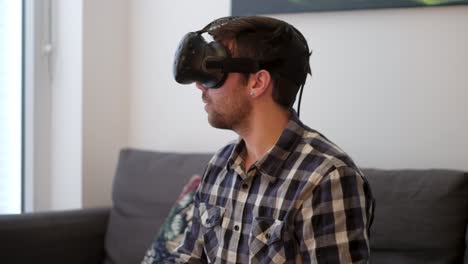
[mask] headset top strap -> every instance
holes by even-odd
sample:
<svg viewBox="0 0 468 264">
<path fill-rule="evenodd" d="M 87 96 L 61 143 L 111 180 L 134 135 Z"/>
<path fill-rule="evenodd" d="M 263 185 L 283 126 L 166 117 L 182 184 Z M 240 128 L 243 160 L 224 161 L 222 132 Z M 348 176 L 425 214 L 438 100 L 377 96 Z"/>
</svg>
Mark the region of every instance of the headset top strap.
<svg viewBox="0 0 468 264">
<path fill-rule="evenodd" d="M 212 59 L 208 58 L 205 62 L 205 67 L 209 70 L 213 69 L 220 70 L 225 73 L 235 72 L 240 73 L 254 73 L 260 70 L 259 64 L 255 60 L 248 58 L 223 58 L 222 60 Z"/>
<path fill-rule="evenodd" d="M 226 16 L 228 17 L 223 17 L 215 20 L 210 23 L 204 27 L 204 28 L 196 32 L 201 33 L 207 32 L 209 33 L 217 28 L 227 24 L 232 21 L 241 18 L 241 16 Z"/>
</svg>

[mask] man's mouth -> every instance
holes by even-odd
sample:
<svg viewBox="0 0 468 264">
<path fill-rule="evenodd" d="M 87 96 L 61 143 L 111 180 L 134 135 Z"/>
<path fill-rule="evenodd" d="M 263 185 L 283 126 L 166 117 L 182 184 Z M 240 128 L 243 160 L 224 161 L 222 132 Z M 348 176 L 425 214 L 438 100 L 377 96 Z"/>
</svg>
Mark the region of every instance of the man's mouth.
<svg viewBox="0 0 468 264">
<path fill-rule="evenodd" d="M 208 104 L 209 102 L 208 98 L 205 93 L 204 95 L 203 93 L 202 98 L 203 103 Z"/>
</svg>

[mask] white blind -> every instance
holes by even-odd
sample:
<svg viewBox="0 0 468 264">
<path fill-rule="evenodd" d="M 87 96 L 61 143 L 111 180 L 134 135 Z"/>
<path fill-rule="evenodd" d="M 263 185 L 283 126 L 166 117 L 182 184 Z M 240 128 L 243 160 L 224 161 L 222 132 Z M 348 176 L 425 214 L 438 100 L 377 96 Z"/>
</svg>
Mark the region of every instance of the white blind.
<svg viewBox="0 0 468 264">
<path fill-rule="evenodd" d="M 0 0 L 0 214 L 8 214 L 21 213 L 21 198 L 22 200 L 21 187 L 22 179 L 21 174 L 22 128 L 22 1 L 18 0 Z"/>
</svg>

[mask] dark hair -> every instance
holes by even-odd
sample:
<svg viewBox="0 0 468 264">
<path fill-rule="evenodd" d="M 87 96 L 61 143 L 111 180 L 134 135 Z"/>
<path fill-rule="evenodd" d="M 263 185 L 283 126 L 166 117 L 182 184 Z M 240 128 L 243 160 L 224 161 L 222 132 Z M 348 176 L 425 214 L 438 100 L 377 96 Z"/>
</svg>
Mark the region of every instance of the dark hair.
<svg viewBox="0 0 468 264">
<path fill-rule="evenodd" d="M 273 18 L 257 16 L 232 18 L 226 23 L 217 26 L 208 31 L 216 41 L 235 40 L 235 56 L 252 58 L 258 61 L 261 69 L 265 69 L 269 71 L 273 81 L 273 90 L 272 94 L 275 102 L 284 107 L 289 108 L 294 104 L 298 90 L 305 82 L 308 72 L 310 75 L 310 67 L 309 62 L 310 52 L 306 41 L 302 34 L 295 28 L 291 25 L 283 21 Z M 244 75 L 248 77 L 249 73 Z"/>
</svg>

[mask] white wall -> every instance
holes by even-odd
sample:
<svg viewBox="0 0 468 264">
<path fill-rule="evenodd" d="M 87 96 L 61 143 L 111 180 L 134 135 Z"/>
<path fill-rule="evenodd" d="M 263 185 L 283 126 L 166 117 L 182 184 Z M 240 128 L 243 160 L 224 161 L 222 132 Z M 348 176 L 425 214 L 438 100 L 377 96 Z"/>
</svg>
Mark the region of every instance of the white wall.
<svg viewBox="0 0 468 264">
<path fill-rule="evenodd" d="M 304 33 L 314 51 L 311 61 L 314 76 L 308 80 L 304 93 L 301 117 L 308 125 L 322 132 L 349 153 L 359 165 L 366 167 L 393 168 L 443 168 L 468 169 L 468 103 L 468 77 L 466 73 L 468 59 L 468 6 L 452 7 L 397 9 L 276 15 L 296 26 Z M 214 151 L 236 135 L 230 132 L 213 129 L 207 123 L 199 92 L 194 86 L 177 85 L 172 78 L 172 60 L 177 43 L 186 32 L 199 29 L 213 19 L 229 14 L 230 2 L 225 0 L 185 1 L 160 1 L 138 0 L 132 2 L 130 20 L 130 48 L 131 90 L 129 142 L 131 146 L 148 149 L 180 151 Z"/>
<path fill-rule="evenodd" d="M 120 149 L 127 146 L 129 117 L 128 98 L 129 73 L 128 56 L 128 44 L 130 40 L 128 36 L 128 17 L 129 0 L 84 0 L 83 17 L 83 134 L 83 207 L 107 206 L 111 204 L 111 186 L 117 163 L 118 155 Z"/>
<path fill-rule="evenodd" d="M 468 6 L 458 7 L 428 8 L 370 11 L 290 16 L 281 16 L 299 27 L 306 35 L 315 52 L 312 58 L 314 76 L 308 86 L 304 98 L 304 121 L 319 129 L 345 149 L 363 166 L 397 168 L 401 167 L 420 168 L 438 167 L 468 169 L 468 92 L 468 29 Z"/>
<path fill-rule="evenodd" d="M 198 89 L 193 86 L 185 86 L 179 85 L 173 81 L 172 72 L 172 64 L 175 50 L 182 36 L 188 32 L 200 29 L 211 21 L 221 16 L 230 15 L 230 0 L 213 0 L 191 1 L 184 0 L 168 1 L 139 0 L 132 1 L 130 35 L 131 43 L 130 56 L 131 82 L 130 125 L 129 140 L 131 146 L 139 148 L 178 151 L 214 151 L 229 139 L 235 136 L 232 132 L 221 131 L 213 129 L 208 125 L 201 101 L 201 96 Z"/>
</svg>

